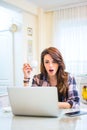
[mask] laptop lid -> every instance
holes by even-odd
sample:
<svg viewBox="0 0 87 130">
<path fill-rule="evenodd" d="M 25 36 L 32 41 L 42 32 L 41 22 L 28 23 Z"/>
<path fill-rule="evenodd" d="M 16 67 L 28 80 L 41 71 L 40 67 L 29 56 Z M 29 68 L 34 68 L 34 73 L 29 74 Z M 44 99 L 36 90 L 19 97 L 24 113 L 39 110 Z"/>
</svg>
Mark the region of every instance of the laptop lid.
<svg viewBox="0 0 87 130">
<path fill-rule="evenodd" d="M 9 87 L 8 89 L 8 93 L 9 97 L 12 110 L 13 114 L 15 115 L 19 115 L 36 116 L 58 116 L 58 99 L 57 88 L 55 87 L 26 87 L 28 88 L 22 87 Z"/>
</svg>

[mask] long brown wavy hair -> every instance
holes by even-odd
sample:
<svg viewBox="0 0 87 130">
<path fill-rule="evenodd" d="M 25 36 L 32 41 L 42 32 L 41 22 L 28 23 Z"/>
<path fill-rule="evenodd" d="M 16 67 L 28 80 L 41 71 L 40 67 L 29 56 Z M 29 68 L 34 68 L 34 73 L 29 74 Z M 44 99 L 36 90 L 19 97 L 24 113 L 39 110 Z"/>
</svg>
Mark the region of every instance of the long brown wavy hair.
<svg viewBox="0 0 87 130">
<path fill-rule="evenodd" d="M 68 81 L 68 73 L 63 70 L 65 70 L 65 66 L 63 58 L 60 52 L 57 48 L 53 47 L 48 47 L 50 48 L 46 48 L 46 49 L 42 51 L 41 56 L 41 62 L 40 69 L 41 73 L 45 75 L 46 76 L 47 76 L 47 72 L 44 66 L 44 57 L 47 53 L 48 54 L 54 59 L 52 60 L 55 60 L 57 64 L 58 62 L 59 68 L 58 66 L 57 77 L 57 84 L 58 92 L 62 93 L 65 97 L 66 95 L 66 94 L 68 86 L 67 79 Z"/>
</svg>

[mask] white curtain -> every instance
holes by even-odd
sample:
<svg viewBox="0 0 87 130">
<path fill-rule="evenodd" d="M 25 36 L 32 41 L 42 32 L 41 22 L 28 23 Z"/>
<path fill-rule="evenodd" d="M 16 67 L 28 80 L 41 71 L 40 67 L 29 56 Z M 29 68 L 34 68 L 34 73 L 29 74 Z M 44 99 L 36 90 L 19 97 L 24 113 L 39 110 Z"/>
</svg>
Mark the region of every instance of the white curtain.
<svg viewBox="0 0 87 130">
<path fill-rule="evenodd" d="M 66 66 L 66 70 L 74 74 L 87 74 L 87 6 L 79 6 L 81 7 L 77 7 L 62 9 L 58 10 L 53 13 L 53 42 L 54 46 L 56 46 L 61 52 L 64 58 L 64 59 Z"/>
</svg>

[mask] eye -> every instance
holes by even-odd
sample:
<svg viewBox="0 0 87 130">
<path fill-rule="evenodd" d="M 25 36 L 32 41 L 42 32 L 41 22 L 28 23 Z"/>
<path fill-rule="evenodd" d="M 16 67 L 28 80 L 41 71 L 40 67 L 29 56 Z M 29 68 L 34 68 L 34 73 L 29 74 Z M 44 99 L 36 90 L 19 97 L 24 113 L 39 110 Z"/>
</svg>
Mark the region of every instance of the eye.
<svg viewBox="0 0 87 130">
<path fill-rule="evenodd" d="M 45 63 L 49 63 L 49 61 L 45 61 Z"/>
<path fill-rule="evenodd" d="M 53 60 L 53 63 L 57 63 L 57 61 L 55 60 Z"/>
</svg>

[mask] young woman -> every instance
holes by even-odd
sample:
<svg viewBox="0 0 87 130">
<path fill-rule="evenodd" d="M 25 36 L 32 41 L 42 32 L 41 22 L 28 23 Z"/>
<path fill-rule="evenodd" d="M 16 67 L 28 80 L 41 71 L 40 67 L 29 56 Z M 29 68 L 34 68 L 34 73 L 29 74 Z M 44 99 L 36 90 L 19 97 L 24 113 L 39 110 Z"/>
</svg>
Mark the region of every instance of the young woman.
<svg viewBox="0 0 87 130">
<path fill-rule="evenodd" d="M 58 98 L 59 102 L 58 104 L 60 108 L 78 108 L 80 103 L 80 100 L 78 94 L 75 78 L 73 76 L 72 77 L 70 73 L 66 72 L 65 71 L 65 65 L 63 59 L 63 58 L 60 52 L 57 48 L 53 47 L 49 47 L 42 51 L 41 56 L 41 62 L 40 69 L 41 73 L 37 75 L 34 76 L 32 82 L 32 86 L 52 86 L 50 87 L 54 86 L 57 87 L 58 93 Z M 28 64 L 24 64 L 23 68 L 24 78 L 24 86 L 30 85 L 29 84 L 30 76 L 29 78 L 30 73 L 32 70 L 31 66 Z"/>
</svg>

